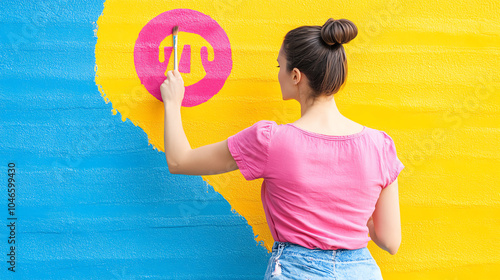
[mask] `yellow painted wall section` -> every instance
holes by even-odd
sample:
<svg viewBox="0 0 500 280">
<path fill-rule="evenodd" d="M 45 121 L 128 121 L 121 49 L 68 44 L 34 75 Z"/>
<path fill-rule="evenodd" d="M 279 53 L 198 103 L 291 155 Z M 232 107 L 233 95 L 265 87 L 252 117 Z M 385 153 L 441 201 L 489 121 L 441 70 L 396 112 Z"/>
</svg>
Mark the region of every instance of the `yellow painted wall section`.
<svg viewBox="0 0 500 280">
<path fill-rule="evenodd" d="M 106 102 L 112 102 L 114 111 L 143 129 L 155 149 L 163 152 L 163 104 L 145 89 L 137 75 L 134 65 L 134 46 L 139 33 L 149 21 L 163 12 L 176 9 L 192 9 L 209 16 L 221 26 L 229 38 L 232 55 L 232 70 L 222 89 L 207 101 L 196 106 L 182 108 L 183 126 L 192 148 L 221 141 L 262 119 L 275 120 L 278 124 L 292 122 L 301 116 L 298 102 L 281 100 L 276 58 L 284 36 L 289 30 L 304 25 L 322 25 L 328 18 L 352 20 L 360 31 L 354 40 L 344 45 L 349 66 L 346 86 L 335 96 L 339 109 L 345 116 L 370 127 L 385 131 L 395 140 L 399 157 L 406 167 L 399 176 L 399 185 L 402 227 L 402 244 L 397 254 L 392 256 L 370 242 L 369 248 L 383 272 L 384 279 L 496 279 L 500 278 L 499 230 L 500 216 L 500 160 L 499 85 L 500 11 L 498 1 L 220 1 L 216 3 L 200 1 L 117 1 L 107 0 L 97 23 L 96 68 L 96 82 Z M 253 228 L 257 241 L 261 241 L 269 251 L 273 240 L 267 225 L 260 198 L 261 179 L 247 182 L 237 170 L 226 174 L 203 176 Z M 191 84 L 204 75 L 203 69 L 193 61 L 191 77 L 185 85 Z M 202 44 L 203 38 L 189 35 L 196 44 Z M 187 37 L 181 31 L 179 41 Z"/>
</svg>

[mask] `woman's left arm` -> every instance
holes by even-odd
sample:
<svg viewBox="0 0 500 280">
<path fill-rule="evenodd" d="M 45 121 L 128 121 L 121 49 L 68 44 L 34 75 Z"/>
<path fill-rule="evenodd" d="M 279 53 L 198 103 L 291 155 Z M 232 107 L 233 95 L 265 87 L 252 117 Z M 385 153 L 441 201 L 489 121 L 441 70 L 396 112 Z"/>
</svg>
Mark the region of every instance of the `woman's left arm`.
<svg viewBox="0 0 500 280">
<path fill-rule="evenodd" d="M 167 78 L 160 87 L 165 110 L 164 115 L 164 144 L 167 163 L 170 173 L 174 174 L 197 175 L 211 175 L 223 173 L 239 169 L 228 148 L 227 139 L 215 143 L 192 149 L 190 145 L 183 129 L 181 117 L 181 106 L 185 90 L 183 81 L 180 73 L 176 70 L 171 70 L 167 72 Z"/>
</svg>

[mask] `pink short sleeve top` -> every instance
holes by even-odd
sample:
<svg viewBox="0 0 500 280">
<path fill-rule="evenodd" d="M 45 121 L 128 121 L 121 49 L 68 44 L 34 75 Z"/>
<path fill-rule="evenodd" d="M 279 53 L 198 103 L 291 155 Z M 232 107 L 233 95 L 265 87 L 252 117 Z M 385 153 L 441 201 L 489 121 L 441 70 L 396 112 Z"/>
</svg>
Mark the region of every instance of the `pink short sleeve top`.
<svg viewBox="0 0 500 280">
<path fill-rule="evenodd" d="M 278 125 L 274 121 L 262 120 L 228 138 L 228 148 L 246 181 L 262 178 L 261 197 L 268 225 L 275 241 L 290 242 L 312 249 L 319 248 L 324 250 L 347 249 L 358 249 L 367 246 L 369 240 L 367 222 L 372 214 L 381 191 L 396 179 L 404 166 L 397 156 L 395 145 L 391 137 L 385 132 L 364 126 L 361 132 L 349 135 L 337 136 L 316 133 L 302 129 L 291 123 Z"/>
</svg>

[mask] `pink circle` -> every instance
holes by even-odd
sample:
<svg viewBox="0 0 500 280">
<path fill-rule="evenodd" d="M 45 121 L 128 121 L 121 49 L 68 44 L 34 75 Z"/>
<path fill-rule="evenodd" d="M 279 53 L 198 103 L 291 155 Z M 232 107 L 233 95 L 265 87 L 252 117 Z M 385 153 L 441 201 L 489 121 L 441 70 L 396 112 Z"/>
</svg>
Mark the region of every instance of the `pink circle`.
<svg viewBox="0 0 500 280">
<path fill-rule="evenodd" d="M 159 62 L 159 47 L 161 42 L 168 36 L 172 34 L 172 30 L 175 25 L 179 25 L 179 32 L 186 32 L 198 34 L 206 40 L 212 46 L 214 53 L 214 59 L 209 62 L 207 47 L 203 46 L 200 52 L 202 64 L 205 70 L 206 74 L 200 81 L 186 87 L 182 106 L 189 107 L 195 106 L 205 102 L 218 93 L 223 86 L 229 75 L 232 69 L 232 62 L 230 42 L 225 32 L 218 23 L 207 15 L 191 9 L 176 9 L 164 12 L 149 21 L 141 30 L 136 41 L 134 49 L 134 63 L 137 74 L 141 82 L 150 93 L 162 102 L 160 86 L 166 78 L 165 71 L 169 60 L 166 60 L 162 63 Z"/>
</svg>

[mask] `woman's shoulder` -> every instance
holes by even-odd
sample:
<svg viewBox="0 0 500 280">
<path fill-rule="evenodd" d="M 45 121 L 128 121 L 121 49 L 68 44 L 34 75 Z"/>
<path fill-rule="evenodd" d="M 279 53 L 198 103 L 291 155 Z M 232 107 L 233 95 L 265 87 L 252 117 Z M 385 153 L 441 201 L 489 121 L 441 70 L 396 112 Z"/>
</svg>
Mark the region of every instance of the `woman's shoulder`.
<svg viewBox="0 0 500 280">
<path fill-rule="evenodd" d="M 373 143 L 380 147 L 385 148 L 389 146 L 394 145 L 394 142 L 392 138 L 386 131 L 374 128 L 368 127 L 366 127 L 367 131 L 367 135 L 369 136 Z"/>
<path fill-rule="evenodd" d="M 277 126 L 278 124 L 273 120 L 261 120 L 257 121 L 254 125 L 265 126 Z"/>
<path fill-rule="evenodd" d="M 278 127 L 279 126 L 275 121 L 269 120 L 261 120 L 257 121 L 252 125 L 243 130 L 250 132 L 258 137 L 260 136 L 260 135 L 265 137 L 268 139 L 270 139 Z"/>
<path fill-rule="evenodd" d="M 256 122 L 252 125 L 252 126 L 259 130 L 266 130 L 270 132 L 280 126 L 275 121 L 271 120 L 260 120 Z"/>
</svg>

